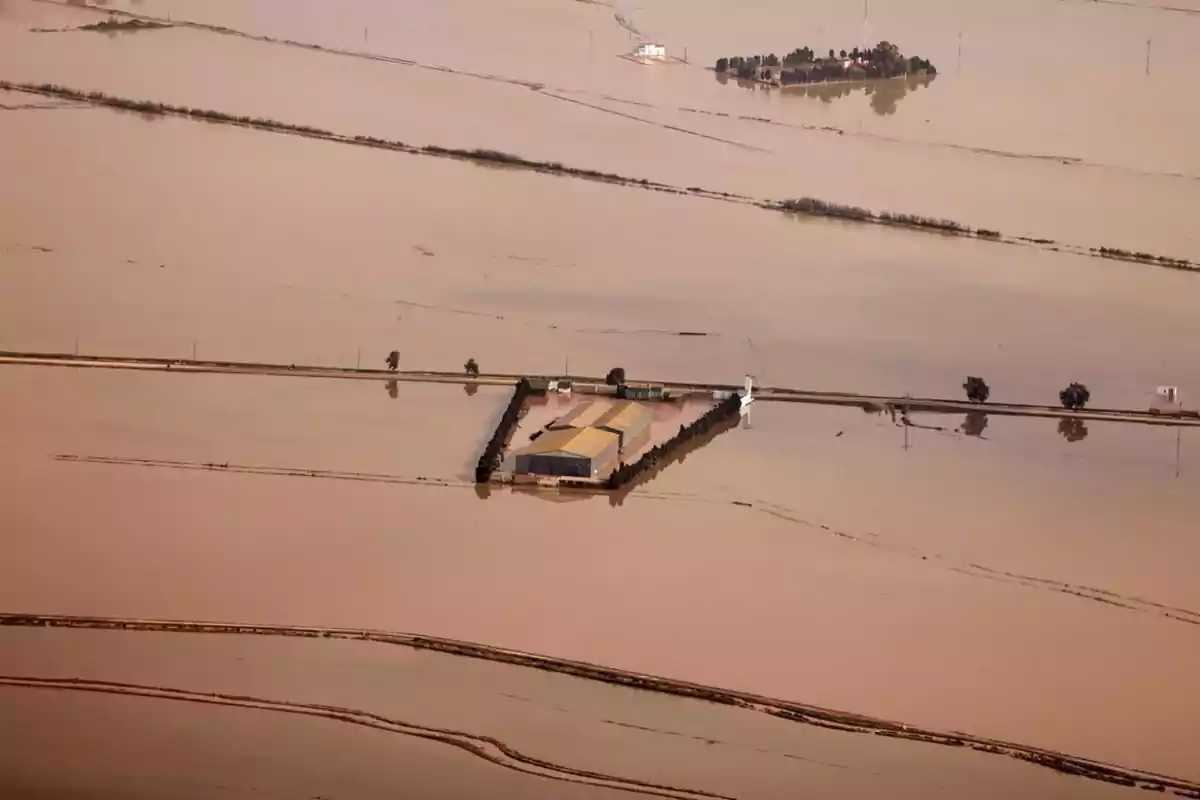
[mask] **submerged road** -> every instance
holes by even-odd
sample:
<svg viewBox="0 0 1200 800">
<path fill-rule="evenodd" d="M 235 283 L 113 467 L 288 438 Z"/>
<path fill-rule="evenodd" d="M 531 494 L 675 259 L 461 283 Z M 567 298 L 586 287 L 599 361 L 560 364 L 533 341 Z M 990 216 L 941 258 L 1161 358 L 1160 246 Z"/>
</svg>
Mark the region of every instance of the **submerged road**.
<svg viewBox="0 0 1200 800">
<path fill-rule="evenodd" d="M 0 351 L 0 366 L 6 365 L 143 370 L 188 374 L 222 374 L 431 383 L 515 386 L 525 374 L 493 373 L 472 376 L 461 372 L 403 371 L 292 364 L 110 356 L 88 356 L 69 354 Z M 1055 406 L 1007 403 L 973 403 L 965 400 L 861 394 L 776 387 L 755 387 L 755 401 L 849 406 L 899 412 L 906 421 L 906 412 L 953 413 L 979 412 L 997 415 L 1075 419 L 1200 428 L 1200 412 L 1188 411 L 1155 413 L 1148 410 L 1118 409 L 1092 409 L 1072 411 Z M 660 384 L 673 395 L 741 390 L 742 384 L 643 381 Z M 568 376 L 583 393 L 609 390 L 601 376 Z"/>
</svg>

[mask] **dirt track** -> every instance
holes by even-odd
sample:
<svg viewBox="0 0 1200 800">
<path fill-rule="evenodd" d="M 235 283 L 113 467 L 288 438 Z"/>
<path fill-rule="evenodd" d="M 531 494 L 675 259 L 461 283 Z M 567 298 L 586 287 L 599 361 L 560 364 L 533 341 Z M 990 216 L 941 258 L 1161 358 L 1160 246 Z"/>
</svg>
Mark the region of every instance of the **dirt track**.
<svg viewBox="0 0 1200 800">
<path fill-rule="evenodd" d="M 1063 773 L 1097 781 L 1160 792 L 1171 791 L 1177 796 L 1200 799 L 1200 783 L 1028 746 L 958 733 L 947 733 L 881 719 L 742 692 L 492 646 L 416 634 L 363 629 L 155 620 L 127 618 L 0 613 L 0 626 L 51 627 L 179 633 L 284 636 L 361 640 L 437 651 L 449 654 L 534 668 L 646 691 L 658 692 L 743 708 L 804 724 L 851 733 L 875 735 L 946 746 L 971 748 L 976 751 L 1013 758 Z"/>
</svg>

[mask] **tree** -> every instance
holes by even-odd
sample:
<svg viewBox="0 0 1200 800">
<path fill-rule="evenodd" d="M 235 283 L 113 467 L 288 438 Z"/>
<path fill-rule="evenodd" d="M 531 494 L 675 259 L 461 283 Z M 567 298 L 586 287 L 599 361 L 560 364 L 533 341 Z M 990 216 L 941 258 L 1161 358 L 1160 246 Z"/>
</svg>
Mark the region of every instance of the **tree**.
<svg viewBox="0 0 1200 800">
<path fill-rule="evenodd" d="M 388 369 L 394 372 L 398 370 L 400 355 L 398 350 L 394 350 L 390 352 L 385 361 Z"/>
<path fill-rule="evenodd" d="M 772 53 L 769 53 L 764 60 L 764 65 L 771 67 L 777 67 L 780 65 L 780 61 L 776 54 Z"/>
<path fill-rule="evenodd" d="M 734 56 L 729 61 L 729 66 L 735 70 L 741 68 L 744 63 L 744 58 L 740 56 Z"/>
<path fill-rule="evenodd" d="M 1068 387 L 1060 392 L 1060 400 L 1064 408 L 1071 410 L 1078 410 L 1084 408 L 1090 399 L 1090 392 L 1086 386 L 1077 382 L 1072 382 Z"/>
<path fill-rule="evenodd" d="M 840 52 L 840 56 L 843 60 L 847 58 L 847 51 L 843 48 Z"/>
<path fill-rule="evenodd" d="M 835 52 L 832 48 L 828 52 L 828 58 L 831 60 L 835 58 Z"/>
<path fill-rule="evenodd" d="M 730 63 L 729 59 L 722 57 L 717 60 L 715 68 L 717 72 L 724 73 L 729 69 Z"/>
<path fill-rule="evenodd" d="M 608 373 L 605 379 L 606 385 L 618 386 L 625 383 L 626 378 L 624 368 L 620 367 L 613 367 Z"/>
<path fill-rule="evenodd" d="M 977 403 L 986 403 L 990 395 L 990 388 L 982 377 L 969 376 L 963 386 L 966 391 L 967 398 L 972 402 Z"/>
<path fill-rule="evenodd" d="M 469 358 L 464 365 L 464 372 L 471 376 L 478 376 L 480 372 L 480 369 L 478 364 L 474 358 Z"/>
</svg>

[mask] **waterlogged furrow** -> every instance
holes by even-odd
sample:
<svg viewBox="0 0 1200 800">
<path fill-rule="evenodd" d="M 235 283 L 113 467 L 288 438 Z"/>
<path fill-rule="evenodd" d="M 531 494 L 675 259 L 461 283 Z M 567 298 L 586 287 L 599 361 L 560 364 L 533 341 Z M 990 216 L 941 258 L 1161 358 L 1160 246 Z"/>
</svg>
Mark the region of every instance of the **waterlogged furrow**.
<svg viewBox="0 0 1200 800">
<path fill-rule="evenodd" d="M 1200 271 L 1200 264 L 1184 259 L 1106 247 L 1088 247 L 1066 244 L 1043 238 L 1009 237 L 994 229 L 975 228 L 950 220 L 928 218 L 920 215 L 891 212 L 881 212 L 809 198 L 782 200 L 757 200 L 742 195 L 694 186 L 685 188 L 650 180 L 565 165 L 560 162 L 537 161 L 497 150 L 449 148 L 433 145 L 418 146 L 366 135 L 341 134 L 313 126 L 155 102 L 117 97 L 100 92 L 88 92 L 50 84 L 16 83 L 0 80 L 0 89 L 91 103 L 98 106 L 155 116 L 174 116 L 212 123 L 234 125 L 268 132 L 302 136 L 313 139 L 382 149 L 413 155 L 439 157 L 600 182 L 628 187 L 744 204 L 797 216 L 820 217 L 970 238 L 993 242 L 1191 271 Z"/>
<path fill-rule="evenodd" d="M 48 678 L 0 675 L 0 686 L 66 691 L 81 691 L 259 710 L 323 718 L 397 734 L 434 741 L 457 748 L 506 769 L 543 778 L 677 800 L 731 800 L 729 796 L 650 783 L 561 765 L 527 755 L 493 737 L 452 730 L 427 727 L 360 710 L 323 704 L 309 704 L 272 700 L 247 696 L 200 692 L 119 682 L 73 678 Z"/>
<path fill-rule="evenodd" d="M 415 634 L 363 629 L 156 620 L 104 617 L 0 613 L 0 626 L 53 627 L 133 631 L 306 637 L 368 641 L 430 650 L 458 656 L 528 667 L 636 689 L 678 696 L 747 709 L 804 724 L 852 733 L 884 736 L 923 743 L 968 748 L 980 752 L 1013 758 L 1086 779 L 1162 792 L 1170 790 L 1178 796 L 1200 800 L 1200 783 L 1020 744 L 957 733 L 951 734 L 878 718 L 710 686 L 565 659 L 456 640 Z"/>
</svg>

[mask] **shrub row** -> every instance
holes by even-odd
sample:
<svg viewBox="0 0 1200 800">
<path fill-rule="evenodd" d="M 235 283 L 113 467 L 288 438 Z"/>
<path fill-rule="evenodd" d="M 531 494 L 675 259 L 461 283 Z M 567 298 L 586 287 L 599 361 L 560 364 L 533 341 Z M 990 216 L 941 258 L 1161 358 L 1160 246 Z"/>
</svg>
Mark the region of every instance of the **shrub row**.
<svg viewBox="0 0 1200 800">
<path fill-rule="evenodd" d="M 508 443 L 519 420 L 521 412 L 527 399 L 533 390 L 530 381 L 523 377 L 518 383 L 495 431 L 479 460 L 476 468 L 475 477 L 477 483 L 485 483 L 489 481 L 493 472 L 500 466 L 504 449 Z"/>
<path fill-rule="evenodd" d="M 1164 256 L 1159 256 L 1139 251 L 1130 251 L 1119 248 L 1101 247 L 1091 249 L 1091 251 L 1103 257 L 1126 260 L 1131 260 L 1151 263 L 1178 268 L 1197 268 L 1195 264 L 1186 259 L 1175 258 Z"/>
<path fill-rule="evenodd" d="M 720 424 L 738 416 L 741 408 L 741 397 L 734 393 L 687 426 L 681 426 L 680 430 L 674 437 L 652 448 L 633 464 L 620 464 L 609 477 L 606 489 L 615 490 L 634 480 L 641 474 L 654 469 L 661 463 L 668 460 L 679 450 L 693 440 L 708 433 Z"/>
<path fill-rule="evenodd" d="M 878 215 L 878 219 L 882 222 L 895 225 L 903 225 L 947 231 L 962 234 L 972 232 L 969 227 L 952 220 L 926 217 L 914 214 L 883 212 Z"/>
<path fill-rule="evenodd" d="M 952 220 L 927 217 L 913 214 L 886 212 L 877 213 L 858 206 L 834 203 L 810 197 L 783 200 L 777 203 L 773 207 L 784 212 L 849 220 L 873 222 L 891 225 L 899 225 L 952 232 L 958 234 L 968 235 L 973 232 L 971 228 Z M 1000 232 L 983 229 L 978 234 L 990 238 L 999 238 Z"/>
</svg>

